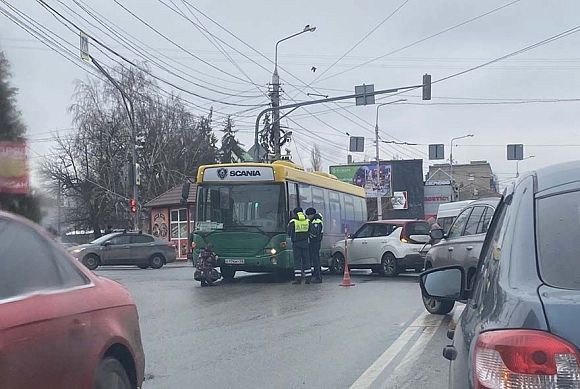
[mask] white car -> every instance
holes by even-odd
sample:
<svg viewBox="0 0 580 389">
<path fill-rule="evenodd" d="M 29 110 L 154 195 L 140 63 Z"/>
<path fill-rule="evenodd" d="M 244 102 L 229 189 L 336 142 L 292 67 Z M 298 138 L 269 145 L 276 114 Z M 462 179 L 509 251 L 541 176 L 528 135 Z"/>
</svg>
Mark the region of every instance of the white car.
<svg viewBox="0 0 580 389">
<path fill-rule="evenodd" d="M 424 267 L 425 254 L 430 249 L 430 224 L 423 220 L 383 220 L 364 223 L 358 231 L 347 239 L 348 268 L 361 269 L 370 269 L 374 272 L 386 276 L 395 276 L 409 268 L 421 273 Z M 344 270 L 345 250 L 345 241 L 341 240 L 333 245 L 330 269 L 338 274 Z"/>
</svg>

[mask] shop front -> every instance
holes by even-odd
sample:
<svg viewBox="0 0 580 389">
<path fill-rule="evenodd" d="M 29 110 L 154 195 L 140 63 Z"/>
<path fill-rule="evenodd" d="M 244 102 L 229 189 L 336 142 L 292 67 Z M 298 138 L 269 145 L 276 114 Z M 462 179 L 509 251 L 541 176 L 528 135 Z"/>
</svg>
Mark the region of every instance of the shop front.
<svg viewBox="0 0 580 389">
<path fill-rule="evenodd" d="M 173 243 L 176 249 L 178 260 L 186 260 L 188 248 L 188 237 L 194 228 L 195 222 L 195 209 L 196 185 L 191 185 L 188 199 L 184 205 L 182 202 L 182 190 L 181 185 L 173 188 L 150 201 L 144 205 L 150 210 L 149 227 L 150 234 L 167 241 Z"/>
</svg>

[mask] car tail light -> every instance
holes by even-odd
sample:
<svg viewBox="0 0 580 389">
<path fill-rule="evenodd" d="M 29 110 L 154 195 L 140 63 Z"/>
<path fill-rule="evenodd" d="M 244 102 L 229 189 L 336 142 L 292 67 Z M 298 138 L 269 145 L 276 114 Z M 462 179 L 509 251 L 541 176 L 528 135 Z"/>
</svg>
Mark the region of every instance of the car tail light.
<svg viewBox="0 0 580 389">
<path fill-rule="evenodd" d="M 579 355 L 574 346 L 556 336 L 543 331 L 523 330 L 501 330 L 486 332 L 479 335 L 475 348 L 473 363 L 474 384 L 476 389 L 516 389 L 520 388 L 541 389 L 547 389 L 580 388 L 580 376 Z"/>
</svg>

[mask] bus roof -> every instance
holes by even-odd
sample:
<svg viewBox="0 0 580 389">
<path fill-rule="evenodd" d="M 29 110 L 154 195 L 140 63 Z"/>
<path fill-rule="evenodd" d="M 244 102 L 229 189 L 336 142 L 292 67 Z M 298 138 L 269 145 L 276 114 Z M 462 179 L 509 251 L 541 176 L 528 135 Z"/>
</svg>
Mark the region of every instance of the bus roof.
<svg viewBox="0 0 580 389">
<path fill-rule="evenodd" d="M 307 172 L 301 167 L 289 161 L 276 161 L 270 164 L 268 163 L 237 163 L 205 165 L 198 167 L 197 183 L 202 184 L 207 182 L 218 183 L 237 183 L 260 182 L 281 182 L 292 181 L 300 183 L 306 183 L 351 194 L 360 197 L 365 197 L 365 192 L 363 188 L 358 186 L 340 181 L 334 176 L 330 174 L 322 172 Z"/>
<path fill-rule="evenodd" d="M 460 201 L 448 203 L 440 204 L 438 209 L 437 218 L 448 217 L 454 217 L 458 216 L 461 211 L 475 200 L 463 200 L 465 201 Z"/>
</svg>

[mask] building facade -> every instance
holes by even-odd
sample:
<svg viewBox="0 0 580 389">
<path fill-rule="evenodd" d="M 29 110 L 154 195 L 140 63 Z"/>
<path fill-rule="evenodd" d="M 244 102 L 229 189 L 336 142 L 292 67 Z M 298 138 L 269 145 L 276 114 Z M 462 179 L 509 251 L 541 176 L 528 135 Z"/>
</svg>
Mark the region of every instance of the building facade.
<svg viewBox="0 0 580 389">
<path fill-rule="evenodd" d="M 145 204 L 145 207 L 149 209 L 149 233 L 161 239 L 174 243 L 177 253 L 177 258 L 181 260 L 186 260 L 187 256 L 190 233 L 195 229 L 195 210 L 197 186 L 193 183 L 190 187 L 188 199 L 185 203 L 182 203 L 182 185 L 177 186 L 164 193 Z"/>
<path fill-rule="evenodd" d="M 490 163 L 486 161 L 472 161 L 468 164 L 454 164 L 451 173 L 451 168 L 449 164 L 435 164 L 429 167 L 429 171 L 426 182 L 426 186 L 431 182 L 441 182 L 453 180 L 455 192 L 454 200 L 458 201 L 465 200 L 473 200 L 488 197 L 498 196 L 497 178 L 494 174 Z"/>
</svg>

